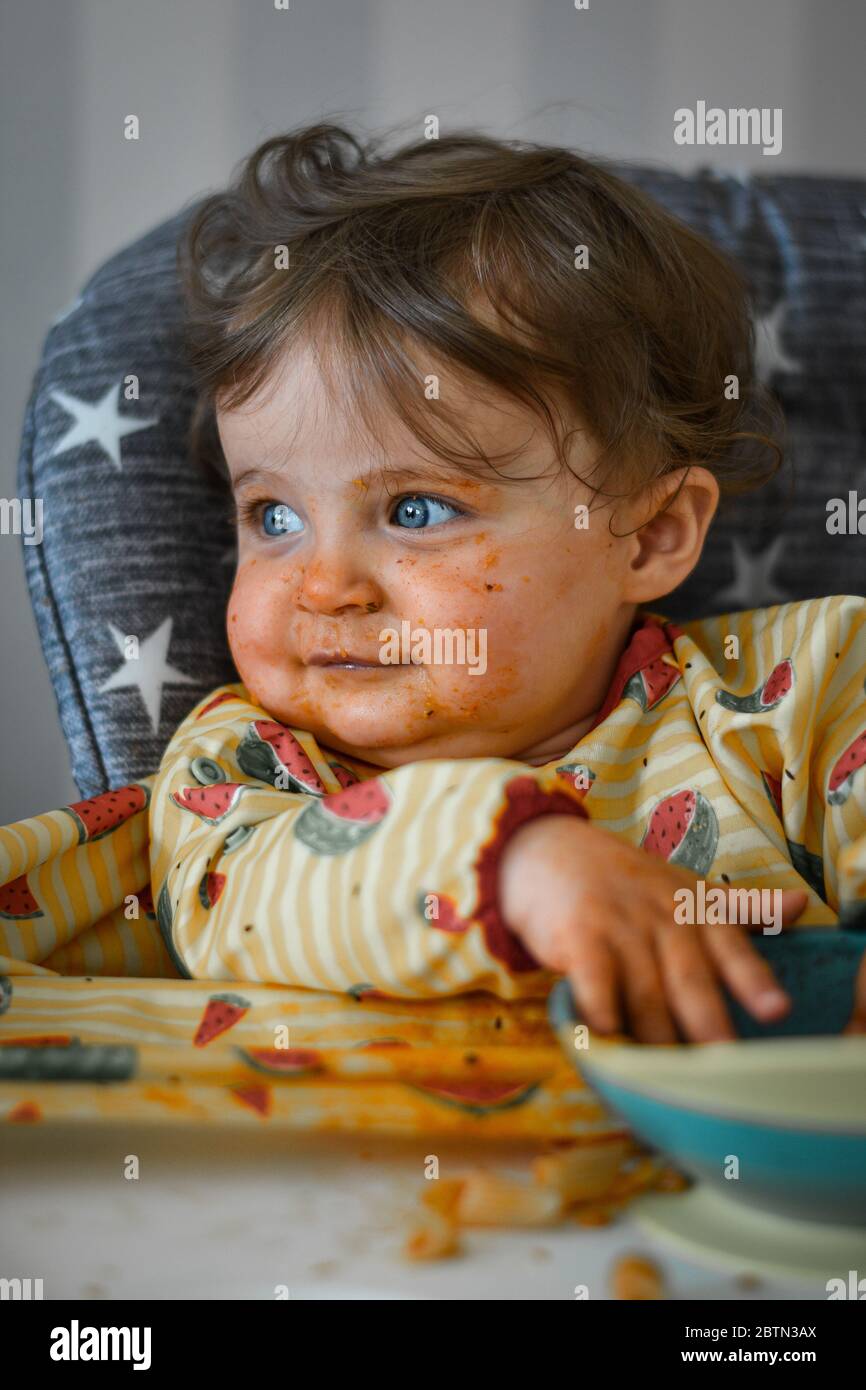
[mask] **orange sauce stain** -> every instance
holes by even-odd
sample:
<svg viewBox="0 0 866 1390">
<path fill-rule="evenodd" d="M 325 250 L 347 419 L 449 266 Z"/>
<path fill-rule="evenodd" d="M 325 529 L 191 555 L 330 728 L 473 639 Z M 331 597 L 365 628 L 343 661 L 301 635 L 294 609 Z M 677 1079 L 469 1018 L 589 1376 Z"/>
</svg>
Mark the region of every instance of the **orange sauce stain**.
<svg viewBox="0 0 866 1390">
<path fill-rule="evenodd" d="M 38 1105 L 32 1102 L 21 1102 L 10 1111 L 7 1117 L 7 1121 L 15 1123 L 31 1123 L 40 1121 L 42 1118 L 42 1113 Z"/>
<path fill-rule="evenodd" d="M 144 1098 L 156 1101 L 175 1111 L 182 1112 L 189 1110 L 189 1103 L 184 1095 L 154 1085 L 147 1087 L 143 1093 Z"/>
<path fill-rule="evenodd" d="M 13 1037 L 0 1039 L 0 1046 L 68 1046 L 71 1041 L 71 1035 L 30 1035 L 26 1036 Z"/>
</svg>

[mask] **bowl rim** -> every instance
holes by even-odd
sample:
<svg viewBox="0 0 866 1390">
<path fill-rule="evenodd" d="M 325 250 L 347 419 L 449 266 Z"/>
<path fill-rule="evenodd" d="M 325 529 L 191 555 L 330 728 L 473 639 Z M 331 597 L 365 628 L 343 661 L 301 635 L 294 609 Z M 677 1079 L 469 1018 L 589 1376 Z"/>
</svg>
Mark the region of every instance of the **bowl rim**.
<svg viewBox="0 0 866 1390">
<path fill-rule="evenodd" d="M 746 1039 L 708 1043 L 643 1044 L 624 1034 L 598 1035 L 588 1029 L 591 1049 L 574 1047 L 573 1028 L 580 1020 L 567 979 L 562 979 L 555 984 L 548 997 L 548 1019 L 565 1056 L 590 1085 L 606 1082 L 630 1093 L 682 1111 L 711 1115 L 750 1124 L 852 1137 L 866 1137 L 866 1113 L 861 1127 L 825 1119 L 769 1112 L 760 1099 L 733 1102 L 720 1099 L 710 1104 L 680 1089 L 683 1085 L 710 1084 L 722 1074 L 728 1082 L 742 1080 L 752 1090 L 759 1075 L 767 1077 L 809 1067 L 810 1072 L 861 1075 L 866 1067 L 866 1035 L 806 1035 L 793 1037 Z"/>
</svg>

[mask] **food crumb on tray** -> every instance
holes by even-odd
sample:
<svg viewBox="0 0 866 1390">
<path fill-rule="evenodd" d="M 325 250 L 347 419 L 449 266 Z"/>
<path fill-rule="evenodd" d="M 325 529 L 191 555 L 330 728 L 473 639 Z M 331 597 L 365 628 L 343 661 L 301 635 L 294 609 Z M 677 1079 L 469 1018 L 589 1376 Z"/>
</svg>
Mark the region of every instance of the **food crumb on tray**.
<svg viewBox="0 0 866 1390">
<path fill-rule="evenodd" d="M 588 1228 L 606 1226 L 637 1196 L 650 1191 L 678 1192 L 687 1189 L 690 1181 L 658 1157 L 641 1152 L 631 1139 L 617 1139 L 600 1142 L 575 1143 L 566 1148 L 559 1143 L 533 1160 L 530 1181 L 506 1177 L 484 1168 L 473 1169 L 460 1176 L 429 1180 L 420 1193 L 403 1249 L 404 1258 L 414 1261 L 447 1258 L 461 1253 L 460 1234 L 466 1228 L 551 1228 L 568 1221 Z M 655 1287 L 650 1280 L 627 1268 L 623 1287 Z M 660 1294 L 629 1294 L 629 1297 L 664 1297 Z"/>
</svg>

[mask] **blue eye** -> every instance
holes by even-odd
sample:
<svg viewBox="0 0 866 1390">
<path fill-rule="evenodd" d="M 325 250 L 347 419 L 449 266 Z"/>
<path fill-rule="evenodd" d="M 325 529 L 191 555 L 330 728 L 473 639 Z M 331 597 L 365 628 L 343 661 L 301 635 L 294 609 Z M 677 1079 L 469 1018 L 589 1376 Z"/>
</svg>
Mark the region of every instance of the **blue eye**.
<svg viewBox="0 0 866 1390">
<path fill-rule="evenodd" d="M 397 503 L 391 518 L 393 524 L 406 528 L 421 529 L 447 521 L 462 514 L 457 507 L 431 496 L 410 496 L 402 499 Z"/>
<path fill-rule="evenodd" d="M 287 534 L 295 533 L 303 529 L 303 523 L 296 513 L 287 504 L 269 504 L 262 510 L 262 527 L 265 533 L 270 536 L 283 536 Z"/>
</svg>

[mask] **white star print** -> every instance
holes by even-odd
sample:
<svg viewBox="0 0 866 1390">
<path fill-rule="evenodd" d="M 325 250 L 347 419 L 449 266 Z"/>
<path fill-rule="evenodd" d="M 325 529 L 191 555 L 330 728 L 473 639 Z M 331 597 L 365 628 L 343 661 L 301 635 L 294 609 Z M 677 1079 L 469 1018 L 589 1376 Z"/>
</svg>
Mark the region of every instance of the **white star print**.
<svg viewBox="0 0 866 1390">
<path fill-rule="evenodd" d="M 154 633 L 140 642 L 138 659 L 125 660 L 100 688 L 99 693 L 130 687 L 138 687 L 154 733 L 158 733 L 163 685 L 168 684 L 185 684 L 194 683 L 193 679 L 174 668 L 167 661 L 173 622 L 168 616 Z M 119 651 L 124 652 L 124 635 L 112 624 L 107 624 Z"/>
<path fill-rule="evenodd" d="M 777 537 L 772 543 L 752 555 L 737 539 L 733 541 L 733 557 L 735 577 L 731 584 L 718 594 L 718 601 L 735 609 L 745 609 L 785 602 L 788 596 L 781 590 L 772 577 L 772 570 L 778 562 L 784 549 L 785 541 L 783 537 Z"/>
<path fill-rule="evenodd" d="M 61 390 L 53 390 L 50 397 L 69 414 L 74 415 L 74 422 L 56 444 L 50 456 L 53 457 L 70 449 L 95 440 L 117 469 L 121 469 L 120 443 L 125 436 L 150 427 L 158 422 L 159 417 L 143 420 L 120 416 L 117 408 L 121 387 L 121 383 L 110 387 L 95 404 L 81 400 Z"/>
<path fill-rule="evenodd" d="M 769 384 L 771 378 L 775 373 L 786 372 L 799 372 L 801 367 L 799 362 L 787 356 L 780 340 L 781 323 L 787 308 L 785 300 L 780 300 L 769 314 L 757 316 L 755 320 L 755 361 L 757 378 L 764 384 Z"/>
</svg>

